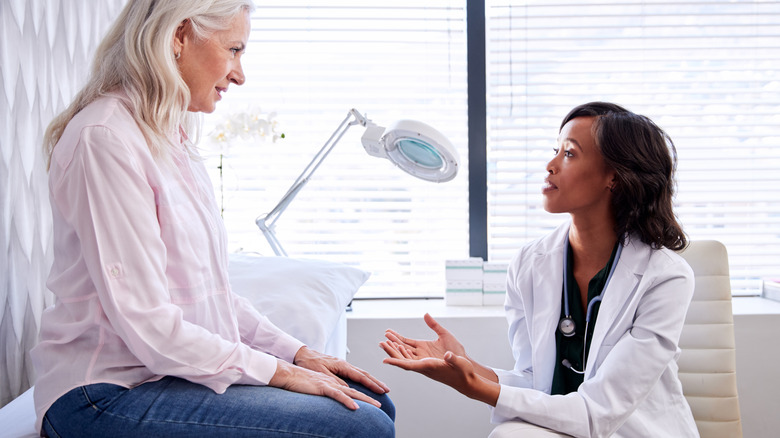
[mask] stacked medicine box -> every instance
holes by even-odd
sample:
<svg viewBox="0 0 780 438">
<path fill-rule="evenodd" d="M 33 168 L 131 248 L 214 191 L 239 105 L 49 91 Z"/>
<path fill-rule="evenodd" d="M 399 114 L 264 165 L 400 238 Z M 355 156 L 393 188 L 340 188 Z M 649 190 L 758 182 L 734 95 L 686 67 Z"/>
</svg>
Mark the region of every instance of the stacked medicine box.
<svg viewBox="0 0 780 438">
<path fill-rule="evenodd" d="M 504 305 L 506 294 L 506 290 L 508 263 L 504 262 L 483 262 L 483 287 L 482 304 L 486 306 L 500 305 Z"/>
<path fill-rule="evenodd" d="M 482 306 L 503 305 L 506 297 L 506 279 L 508 263 L 498 262 L 485 262 L 479 257 L 446 261 L 445 275 L 446 279 L 446 289 L 445 300 L 447 305 L 461 305 Z"/>
<path fill-rule="evenodd" d="M 472 257 L 467 259 L 447 260 L 445 272 L 446 286 L 445 300 L 447 305 L 482 305 L 483 260 L 478 257 Z"/>
</svg>

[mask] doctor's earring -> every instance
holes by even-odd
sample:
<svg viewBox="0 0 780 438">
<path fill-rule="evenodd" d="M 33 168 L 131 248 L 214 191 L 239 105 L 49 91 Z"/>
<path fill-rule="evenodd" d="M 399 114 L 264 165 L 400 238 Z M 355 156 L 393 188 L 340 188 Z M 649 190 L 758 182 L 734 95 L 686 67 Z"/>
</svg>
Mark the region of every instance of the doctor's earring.
<svg viewBox="0 0 780 438">
<path fill-rule="evenodd" d="M 611 181 L 610 180 L 609 188 L 610 192 L 614 192 L 615 191 L 617 186 L 617 182 L 618 182 L 616 177 L 613 177 Z"/>
</svg>

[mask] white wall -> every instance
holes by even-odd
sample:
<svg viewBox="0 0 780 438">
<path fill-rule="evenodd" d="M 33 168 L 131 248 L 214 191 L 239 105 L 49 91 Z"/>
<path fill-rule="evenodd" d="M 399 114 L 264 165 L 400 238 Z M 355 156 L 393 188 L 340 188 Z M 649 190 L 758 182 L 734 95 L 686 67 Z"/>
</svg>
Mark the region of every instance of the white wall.
<svg viewBox="0 0 780 438">
<path fill-rule="evenodd" d="M 735 314 L 735 330 L 737 357 L 737 377 L 744 438 L 777 437 L 780 430 L 780 375 L 777 371 L 777 366 L 780 362 L 780 348 L 778 348 L 778 338 L 780 323 L 780 314 Z M 770 303 L 771 308 L 776 308 L 777 303 Z"/>
<path fill-rule="evenodd" d="M 96 2 L 61 0 L 1 0 L 0 6 L 0 92 L 0 210 L 0 328 L 0 407 L 24 391 L 32 384 L 33 370 L 27 352 L 36 344 L 42 310 L 53 302 L 51 294 L 46 292 L 45 284 L 52 258 L 52 222 L 48 196 L 46 165 L 42 147 L 43 133 L 51 118 L 69 103 L 86 78 L 93 53 L 108 26 L 124 4 L 126 0 L 103 0 Z"/>
<path fill-rule="evenodd" d="M 378 345 L 388 327 L 410 337 L 432 339 L 432 333 L 422 321 L 422 313 L 429 312 L 462 341 L 470 355 L 484 364 L 501 368 L 511 368 L 513 362 L 506 335 L 507 325 L 500 308 L 478 308 L 472 313 L 467 309 L 447 307 L 440 301 L 414 302 L 382 301 L 378 302 L 354 302 L 353 311 L 348 316 L 348 360 L 378 377 L 391 387 L 391 396 L 397 407 L 397 437 L 402 438 L 426 437 L 431 438 L 486 437 L 492 429 L 489 419 L 489 410 L 484 404 L 468 399 L 451 389 L 414 373 L 401 370 L 381 363 L 385 355 Z M 777 329 L 780 325 L 780 303 L 752 298 L 737 298 L 735 306 L 735 333 L 737 345 L 737 375 L 744 434 L 746 438 L 774 437 L 780 427 L 780 379 L 774 371 L 775 365 L 780 363 L 780 349 L 776 348 Z"/>
</svg>

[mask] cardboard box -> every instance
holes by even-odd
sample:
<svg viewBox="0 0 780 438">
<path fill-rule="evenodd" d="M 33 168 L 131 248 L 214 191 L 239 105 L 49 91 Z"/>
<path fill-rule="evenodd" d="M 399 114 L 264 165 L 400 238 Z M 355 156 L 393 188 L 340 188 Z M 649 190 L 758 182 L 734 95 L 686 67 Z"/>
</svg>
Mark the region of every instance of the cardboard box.
<svg viewBox="0 0 780 438">
<path fill-rule="evenodd" d="M 472 257 L 472 258 L 452 260 L 445 260 L 445 277 L 447 281 L 482 281 L 483 271 L 483 260 L 478 257 Z"/>
<path fill-rule="evenodd" d="M 506 298 L 506 282 L 499 283 L 483 283 L 483 293 L 482 302 L 483 306 L 503 306 Z"/>
<path fill-rule="evenodd" d="M 765 298 L 777 301 L 780 301 L 780 280 L 763 280 L 762 295 Z"/>
<path fill-rule="evenodd" d="M 445 299 L 446 305 L 452 305 L 456 306 L 461 305 L 468 305 L 481 306 L 483 293 L 482 288 L 482 281 L 468 281 L 457 280 L 453 281 L 447 281 L 446 286 Z"/>
<path fill-rule="evenodd" d="M 508 268 L 508 262 L 484 262 L 482 266 L 483 270 L 483 283 L 490 284 L 499 284 L 506 283 L 506 280 Z"/>
</svg>

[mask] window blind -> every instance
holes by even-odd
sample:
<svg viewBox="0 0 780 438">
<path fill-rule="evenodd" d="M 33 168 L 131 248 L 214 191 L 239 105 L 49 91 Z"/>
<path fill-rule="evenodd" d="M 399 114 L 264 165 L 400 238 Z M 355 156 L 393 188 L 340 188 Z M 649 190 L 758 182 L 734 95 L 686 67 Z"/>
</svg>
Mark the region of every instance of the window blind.
<svg viewBox="0 0 780 438">
<path fill-rule="evenodd" d="M 520 245 L 545 233 L 566 218 L 549 214 L 542 209 L 541 186 L 563 116 L 576 105 L 595 100 L 612 101 L 651 118 L 673 138 L 679 155 L 676 211 L 690 239 L 717 239 L 728 248 L 733 293 L 758 294 L 763 277 L 780 277 L 780 119 L 780 1 L 660 1 L 656 0 L 588 1 L 490 1 L 486 2 L 488 91 L 488 242 L 490 259 L 508 260 Z"/>
<path fill-rule="evenodd" d="M 394 167 L 391 162 L 369 156 L 360 143 L 363 127 L 351 127 L 278 221 L 275 232 L 290 257 L 325 259 L 356 266 L 373 273 L 359 293 L 360 298 L 444 295 L 444 260 L 468 256 L 467 117 L 465 1 L 291 1 L 262 1 L 253 15 L 250 41 L 242 61 L 247 81 L 242 87 L 231 87 L 215 113 L 205 117 L 202 147 L 229 234 L 229 250 L 255 251 L 265 255 L 274 255 L 255 223 L 255 218 L 271 210 L 353 107 L 384 128 L 399 119 L 416 119 L 439 129 L 457 148 L 462 159 L 458 176 L 450 182 L 437 184 L 419 180 Z M 286 137 L 275 142 L 260 139 L 232 140 L 222 158 L 222 172 L 219 176 L 219 158 L 208 141 L 209 131 L 232 115 L 259 106 L 263 113 L 277 112 L 278 131 Z"/>
</svg>

